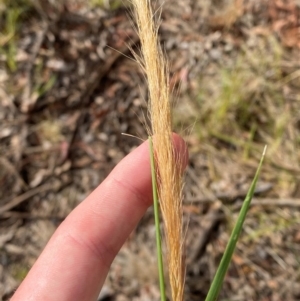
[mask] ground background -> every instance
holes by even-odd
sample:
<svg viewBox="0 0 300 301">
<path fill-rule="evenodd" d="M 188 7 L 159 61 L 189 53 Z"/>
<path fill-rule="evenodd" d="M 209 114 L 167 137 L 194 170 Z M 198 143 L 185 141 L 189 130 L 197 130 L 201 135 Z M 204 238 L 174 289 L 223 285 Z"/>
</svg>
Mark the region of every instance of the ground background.
<svg viewBox="0 0 300 301">
<path fill-rule="evenodd" d="M 300 38 L 300 0 L 230 0 L 226 1 L 194 0 L 166 0 L 163 7 L 160 37 L 170 61 L 171 83 L 175 92 L 174 127 L 185 136 L 190 149 L 190 162 L 186 175 L 184 211 L 189 222 L 187 238 L 187 263 L 186 300 L 203 300 L 216 269 L 244 196 L 252 179 L 264 146 L 268 144 L 268 153 L 244 230 L 225 281 L 220 300 L 275 300 L 300 300 L 300 149 Z M 139 144 L 139 140 L 120 134 L 126 133 L 143 138 L 147 136 L 140 117 L 146 109 L 147 92 L 142 72 L 132 58 L 127 46 L 138 47 L 139 42 L 124 4 L 119 1 L 100 0 L 80 1 L 0 0 L 0 299 L 7 300 L 24 277 L 55 229 L 68 213 L 98 185 L 121 158 Z M 152 213 L 150 209 L 115 261 L 99 300 L 158 300 L 158 291 Z M 157 0 L 153 4 L 158 8 L 162 2 Z"/>
</svg>

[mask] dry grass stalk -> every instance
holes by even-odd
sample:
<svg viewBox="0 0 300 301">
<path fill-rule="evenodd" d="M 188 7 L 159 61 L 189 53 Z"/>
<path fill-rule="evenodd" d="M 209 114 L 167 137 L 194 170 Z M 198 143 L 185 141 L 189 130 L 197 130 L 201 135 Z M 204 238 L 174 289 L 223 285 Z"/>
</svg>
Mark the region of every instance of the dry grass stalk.
<svg viewBox="0 0 300 301">
<path fill-rule="evenodd" d="M 142 59 L 138 59 L 147 76 L 149 91 L 149 109 L 151 120 L 154 149 L 156 161 L 157 174 L 159 186 L 158 192 L 165 229 L 165 236 L 168 253 L 168 263 L 169 277 L 173 301 L 182 301 L 183 297 L 185 274 L 185 267 L 183 257 L 183 232 L 182 209 L 182 175 L 180 169 L 180 158 L 176 157 L 172 142 L 172 125 L 170 95 L 168 72 L 168 67 L 158 40 L 158 28 L 157 23 L 153 20 L 159 16 L 153 16 L 150 0 L 131 0 L 135 8 L 135 12 L 142 50 Z"/>
</svg>

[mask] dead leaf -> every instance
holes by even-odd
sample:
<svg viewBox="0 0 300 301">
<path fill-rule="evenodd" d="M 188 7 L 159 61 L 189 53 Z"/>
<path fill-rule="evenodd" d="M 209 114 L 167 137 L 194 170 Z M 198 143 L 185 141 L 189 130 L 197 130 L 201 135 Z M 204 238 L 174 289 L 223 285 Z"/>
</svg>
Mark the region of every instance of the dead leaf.
<svg viewBox="0 0 300 301">
<path fill-rule="evenodd" d="M 288 28 L 284 30 L 282 30 L 280 35 L 282 40 L 283 44 L 288 47 L 294 47 L 299 45 L 300 37 L 300 28 L 295 27 L 293 28 Z"/>
</svg>

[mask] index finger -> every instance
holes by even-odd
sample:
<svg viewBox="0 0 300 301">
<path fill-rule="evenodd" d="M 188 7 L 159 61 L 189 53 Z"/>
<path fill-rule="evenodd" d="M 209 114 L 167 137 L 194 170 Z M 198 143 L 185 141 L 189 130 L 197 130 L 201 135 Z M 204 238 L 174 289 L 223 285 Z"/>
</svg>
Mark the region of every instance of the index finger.
<svg viewBox="0 0 300 301">
<path fill-rule="evenodd" d="M 75 301 L 87 301 L 96 300 L 107 274 L 112 261 L 127 238 L 152 202 L 151 179 L 148 142 L 145 142 L 122 160 L 105 180 L 77 207 L 73 211 L 60 226 L 49 241 L 45 249 L 11 300 L 16 301 L 20 300 Z M 179 136 L 174 135 L 174 145 L 176 150 L 182 157 L 183 166 L 187 164 L 187 152 L 185 144 Z"/>
</svg>

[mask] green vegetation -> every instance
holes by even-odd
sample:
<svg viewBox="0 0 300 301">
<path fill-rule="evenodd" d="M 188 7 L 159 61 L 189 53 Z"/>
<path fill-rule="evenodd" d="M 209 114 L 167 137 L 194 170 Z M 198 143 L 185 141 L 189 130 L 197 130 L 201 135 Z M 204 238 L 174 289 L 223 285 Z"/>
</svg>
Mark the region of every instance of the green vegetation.
<svg viewBox="0 0 300 301">
<path fill-rule="evenodd" d="M 18 29 L 21 23 L 22 17 L 32 8 L 32 4 L 27 0 L 1 0 L 0 3 L 0 52 L 6 56 L 7 66 L 11 71 L 15 71 L 17 67 L 15 59 L 16 49 L 15 43 L 16 43 Z"/>
<path fill-rule="evenodd" d="M 27 275 L 29 271 L 29 268 L 24 266 L 25 265 L 19 264 L 15 264 L 11 267 L 12 271 L 12 275 L 15 279 L 19 281 L 23 281 L 24 279 Z"/>
<path fill-rule="evenodd" d="M 249 233 L 244 235 L 241 240 L 242 243 L 246 243 L 258 241 L 261 238 L 266 237 L 270 237 L 276 233 L 280 232 L 297 225 L 299 223 L 299 219 L 295 218 L 289 218 L 284 217 L 279 214 L 269 215 L 264 212 L 257 212 L 257 214 L 251 214 L 251 216 L 256 222 L 258 226 Z"/>
<path fill-rule="evenodd" d="M 158 193 L 156 179 L 155 163 L 154 156 L 152 137 L 149 137 L 150 154 L 151 170 L 152 183 L 153 199 L 154 214 L 155 222 L 156 240 L 157 254 L 158 264 L 159 280 L 161 299 L 161 301 L 166 301 L 166 297 L 165 286 L 164 277 L 163 258 L 163 254 L 161 240 L 160 224 L 159 209 Z"/>
<path fill-rule="evenodd" d="M 197 112 L 202 113 L 193 117 L 198 119 L 195 125 L 195 130 L 201 141 L 213 141 L 212 137 L 239 150 L 244 154 L 243 158 L 248 158 L 255 150 L 256 156 L 262 144 L 268 144 L 270 153 L 276 152 L 286 138 L 287 123 L 291 121 L 292 110 L 288 109 L 285 102 L 283 89 L 280 84 L 284 79 L 281 64 L 283 53 L 283 49 L 275 38 L 271 37 L 258 39 L 256 48 L 250 48 L 242 47 L 238 53 L 234 64 L 230 66 L 216 66 L 216 72 L 213 79 L 208 75 L 203 75 L 199 83 L 200 92 L 191 98 L 197 99 L 194 103 Z M 189 122 L 191 115 L 186 121 Z"/>
<path fill-rule="evenodd" d="M 229 266 L 243 227 L 244 222 L 251 203 L 262 166 L 266 150 L 266 146 L 265 148 L 255 175 L 251 185 L 244 201 L 237 220 L 234 226 L 229 240 L 221 261 L 219 265 L 216 273 L 206 298 L 206 301 L 216 301 L 222 287 L 225 276 Z M 152 140 L 149 136 L 151 168 L 152 180 L 153 194 L 154 214 L 155 218 L 156 238 L 159 277 L 161 298 L 162 301 L 166 301 L 165 285 L 164 280 L 163 257 L 163 253 L 161 243 L 160 223 L 159 216 L 159 205 L 157 193 L 157 188 L 155 172 L 155 167 Z"/>
<path fill-rule="evenodd" d="M 124 1 L 120 0 L 90 0 L 91 5 L 95 6 L 99 6 L 99 7 L 108 9 L 113 10 L 119 9 L 120 7 L 124 6 Z"/>
<path fill-rule="evenodd" d="M 51 75 L 48 81 L 40 84 L 35 87 L 35 92 L 36 92 L 38 97 L 40 97 L 42 96 L 53 87 L 56 81 L 56 77 L 55 75 Z"/>
<path fill-rule="evenodd" d="M 265 167 L 263 173 L 264 180 L 275 184 L 272 191 L 278 198 L 282 197 L 292 190 L 297 178 L 297 164 L 299 156 L 299 129 L 298 125 L 300 105 L 300 99 L 296 92 L 299 85 L 299 70 L 289 63 L 288 52 L 273 35 L 256 37 L 255 46 L 249 47 L 244 43 L 236 49 L 234 53 L 229 53 L 231 58 L 216 62 L 211 62 L 198 80 L 193 86 L 193 90 L 185 100 L 188 104 L 178 104 L 179 108 L 174 117 L 178 128 L 190 126 L 191 122 L 196 119 L 192 132 L 197 139 L 192 140 L 195 154 L 200 151 L 209 157 L 222 153 L 223 160 L 234 160 L 239 165 L 241 170 L 245 167 L 253 167 L 261 152 L 262 146 L 268 144 L 268 157 L 265 161 Z M 281 217 L 280 212 L 281 208 L 274 208 L 270 211 L 260 210 L 256 206 L 256 211 L 249 211 L 249 225 L 247 218 L 248 231 L 242 235 L 239 242 L 244 250 L 269 237 L 274 237 L 275 232 L 285 232 L 299 223 L 299 219 Z M 232 220 L 236 218 L 235 209 L 231 212 L 230 205 L 223 203 L 223 209 L 227 217 L 227 232 L 233 229 Z M 215 300 L 215 288 L 209 293 L 213 298 L 208 300 Z M 222 178 L 222 171 L 218 170 L 218 175 Z M 223 173 L 231 173 L 226 169 Z M 247 252 L 243 252 L 243 256 L 247 256 Z M 223 277 L 222 272 L 217 272 Z M 198 145 L 194 142 L 199 140 Z"/>
<path fill-rule="evenodd" d="M 183 112 L 184 108 L 180 108 L 180 112 L 175 113 L 175 121 L 181 128 L 190 126 L 191 120 L 195 120 L 193 133 L 198 137 L 199 141 L 220 147 L 233 149 L 239 153 L 239 157 L 244 160 L 254 156 L 258 159 L 260 151 L 263 145 L 268 144 L 270 157 L 275 154 L 286 154 L 287 148 L 290 156 L 293 148 L 299 146 L 297 139 L 291 139 L 291 136 L 298 137 L 297 133 L 288 133 L 288 126 L 293 123 L 293 113 L 296 108 L 287 105 L 285 93 L 286 83 L 292 76 L 286 74 L 282 67 L 282 63 L 284 59 L 284 49 L 273 35 L 268 37 L 258 37 L 255 46 L 251 48 L 244 45 L 238 49 L 230 56 L 236 56 L 236 60 L 230 59 L 227 63 L 211 64 L 209 74 L 203 73 L 195 89 L 189 97 L 190 108 L 187 112 Z M 181 121 L 183 115 L 185 120 Z M 296 125 L 291 127 L 295 129 Z"/>
<path fill-rule="evenodd" d="M 227 246 L 217 270 L 216 274 L 214 278 L 209 291 L 206 298 L 206 301 L 215 301 L 217 298 L 222 287 L 223 282 L 227 271 L 230 264 L 231 260 L 233 254 L 240 235 L 241 234 L 243 225 L 246 218 L 247 213 L 249 209 L 252 197 L 253 197 L 256 185 L 260 172 L 265 154 L 266 148 L 265 148 L 257 170 L 255 176 L 245 199 L 237 220 L 232 232 Z"/>
<path fill-rule="evenodd" d="M 235 157 L 240 169 L 246 164 L 254 169 L 262 150 L 264 144 L 268 145 L 268 156 L 265 163 L 264 180 L 275 185 L 272 197 L 277 198 L 288 194 L 281 191 L 292 191 L 299 176 L 295 162 L 299 162 L 300 131 L 299 126 L 299 113 L 296 117 L 295 112 L 300 112 L 300 97 L 291 89 L 298 84 L 294 81 L 299 79 L 299 70 L 294 71 L 296 66 L 284 67 L 284 61 L 291 63 L 285 56 L 287 52 L 276 38 L 272 34 L 255 36 L 255 43 L 250 47 L 244 41 L 231 52 L 228 61 L 225 53 L 221 61 L 208 61 L 209 66 L 197 80 L 192 92 L 188 96 L 189 108 L 184 98 L 185 111 L 175 112 L 175 123 L 181 127 L 190 127 L 194 119 L 193 130 L 196 138 L 194 143 L 197 153 L 205 143 L 210 146 L 206 151 L 210 160 L 215 153 L 222 154 L 222 160 Z M 18 34 L 32 8 L 32 2 L 28 0 L 0 0 L 0 57 L 4 56 L 11 78 L 18 74 L 16 61 Z M 294 217 L 290 218 L 281 215 L 278 208 L 272 208 L 272 214 L 256 206 L 256 211 L 249 211 L 249 226 L 240 238 L 239 244 L 244 245 L 243 250 L 260 240 L 299 224 L 299 219 Z M 207 300 L 214 300 L 218 294 L 241 230 L 242 223 L 245 218 L 257 179 L 257 173 L 241 212 L 242 216 L 238 222 L 239 230 L 233 223 L 237 214 L 235 205 L 223 204 L 224 213 L 227 217 L 227 232 L 233 231 L 230 242 L 218 273 Z M 39 97 L 52 90 L 57 78 L 46 68 L 44 60 L 37 56 L 32 69 L 32 97 Z M 63 126 L 58 120 L 50 117 L 40 122 L 36 128 L 41 142 L 56 144 L 63 140 L 62 130 Z M 164 287 L 161 246 L 159 228 L 159 205 L 156 198 L 155 205 L 157 240 L 162 300 L 166 300 Z M 89 0 L 89 5 L 112 11 L 125 6 L 124 0 Z M 29 270 L 16 264 L 12 271 L 13 276 L 21 281 Z M 11 94 L 21 94 L 23 86 L 16 87 L 11 79 L 4 88 Z M 213 168 L 211 182 L 222 175 L 222 170 Z M 156 190 L 155 183 L 153 183 L 154 197 Z"/>
</svg>

